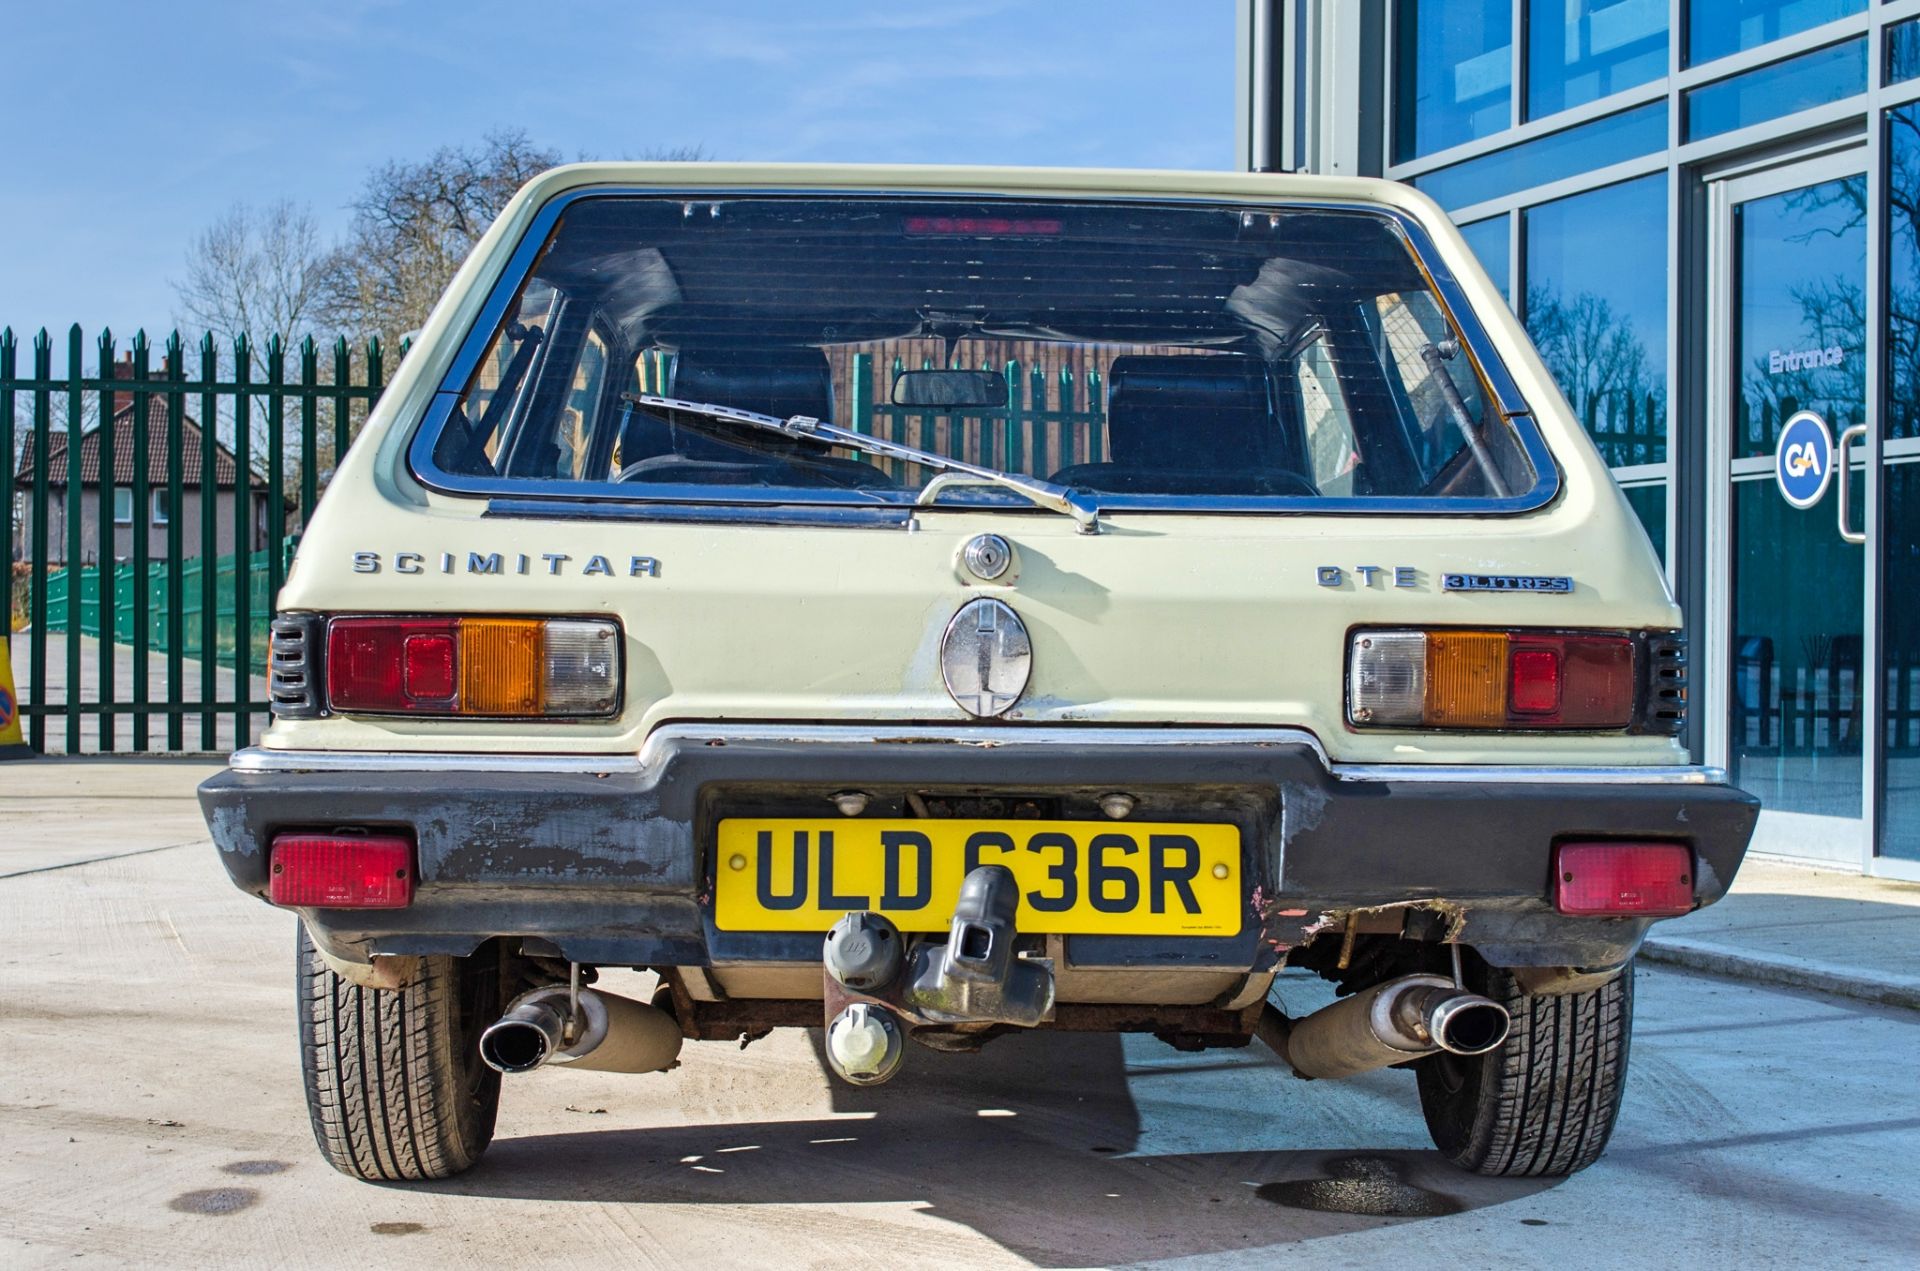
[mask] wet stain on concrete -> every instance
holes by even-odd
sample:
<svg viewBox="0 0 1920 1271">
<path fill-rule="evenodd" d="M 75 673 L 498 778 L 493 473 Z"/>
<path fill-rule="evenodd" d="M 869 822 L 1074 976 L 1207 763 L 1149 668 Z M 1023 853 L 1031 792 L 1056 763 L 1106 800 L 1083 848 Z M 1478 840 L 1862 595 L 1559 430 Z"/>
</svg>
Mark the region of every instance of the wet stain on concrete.
<svg viewBox="0 0 1920 1271">
<path fill-rule="evenodd" d="M 232 1175 L 249 1176 L 261 1176 L 277 1174 L 292 1168 L 288 1162 L 267 1159 L 234 1161 L 221 1167 L 222 1171 Z"/>
<path fill-rule="evenodd" d="M 180 1194 L 168 1202 L 168 1207 L 176 1211 L 211 1216 L 222 1216 L 238 1212 L 251 1206 L 260 1198 L 258 1192 L 249 1188 L 217 1188 L 191 1191 Z"/>
<path fill-rule="evenodd" d="M 1269 1183 L 1256 1188 L 1256 1195 L 1270 1202 L 1301 1210 L 1378 1217 L 1437 1217 L 1461 1212 L 1464 1206 L 1454 1198 L 1404 1181 L 1404 1167 L 1398 1162 L 1384 1158 L 1357 1156 L 1337 1158 L 1327 1163 L 1327 1177 Z"/>
<path fill-rule="evenodd" d="M 393 1222 L 378 1222 L 370 1224 L 369 1229 L 373 1234 L 392 1236 L 401 1236 L 419 1233 L 427 1229 L 423 1224 L 411 1222 Z"/>
</svg>

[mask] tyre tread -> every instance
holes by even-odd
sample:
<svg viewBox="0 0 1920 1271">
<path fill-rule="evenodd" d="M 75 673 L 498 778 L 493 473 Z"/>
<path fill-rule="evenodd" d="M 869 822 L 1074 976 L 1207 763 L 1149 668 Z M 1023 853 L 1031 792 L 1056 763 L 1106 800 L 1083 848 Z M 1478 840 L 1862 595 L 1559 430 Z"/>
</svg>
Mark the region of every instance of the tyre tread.
<svg viewBox="0 0 1920 1271">
<path fill-rule="evenodd" d="M 1477 1071 L 1461 1090 L 1447 1090 L 1431 1060 L 1421 1070 L 1420 1083 L 1423 1106 L 1436 1143 L 1457 1165 L 1481 1174 L 1501 1176 L 1564 1176 L 1588 1167 L 1602 1154 L 1611 1136 L 1620 1105 L 1628 1063 L 1632 1002 L 1632 967 L 1613 981 L 1587 992 L 1549 996 L 1525 995 L 1510 974 L 1487 967 L 1485 993 L 1509 1009 L 1513 1028 L 1505 1045 L 1477 1061 Z"/>
<path fill-rule="evenodd" d="M 313 1133 L 323 1155 L 341 1172 L 369 1181 L 408 1181 L 450 1177 L 472 1166 L 491 1140 L 497 1106 L 498 1080 L 488 1076 L 471 1089 L 477 1059 L 462 1053 L 460 996 L 464 958 L 423 957 L 419 976 L 404 989 L 364 989 L 337 975 L 319 955 L 303 928 L 298 935 L 297 984 L 303 1075 Z"/>
</svg>

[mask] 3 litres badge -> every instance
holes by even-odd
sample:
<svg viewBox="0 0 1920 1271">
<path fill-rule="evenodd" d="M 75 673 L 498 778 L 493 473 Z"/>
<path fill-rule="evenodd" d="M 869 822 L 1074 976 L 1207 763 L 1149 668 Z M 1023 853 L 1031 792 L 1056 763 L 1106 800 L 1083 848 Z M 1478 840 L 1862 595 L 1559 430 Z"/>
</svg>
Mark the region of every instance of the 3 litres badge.
<svg viewBox="0 0 1920 1271">
<path fill-rule="evenodd" d="M 1805 509 L 1817 504 L 1824 494 L 1831 478 L 1833 441 L 1826 421 L 1814 411 L 1800 411 L 1788 419 L 1776 443 L 1775 466 L 1776 481 L 1784 499 L 1794 508 Z"/>
</svg>

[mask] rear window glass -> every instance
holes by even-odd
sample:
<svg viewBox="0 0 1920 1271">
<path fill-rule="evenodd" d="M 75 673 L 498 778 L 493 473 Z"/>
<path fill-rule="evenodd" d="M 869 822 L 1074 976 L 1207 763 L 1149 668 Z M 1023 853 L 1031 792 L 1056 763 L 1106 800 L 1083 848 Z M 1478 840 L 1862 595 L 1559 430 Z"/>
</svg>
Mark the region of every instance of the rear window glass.
<svg viewBox="0 0 1920 1271">
<path fill-rule="evenodd" d="M 1390 217 L 1354 210 L 868 197 L 671 198 L 610 194 L 567 204 L 525 276 L 504 281 L 500 321 L 482 332 L 425 451 L 428 478 L 458 489 L 687 501 L 910 503 L 951 461 L 1055 483 L 1111 509 L 1494 498 L 1529 493 L 1539 480 L 1516 427 L 1496 409 L 1463 337 Z M 823 439 L 702 412 L 705 407 L 819 421 L 859 436 Z M 941 503 L 1031 504 L 987 483 L 941 491 Z"/>
</svg>

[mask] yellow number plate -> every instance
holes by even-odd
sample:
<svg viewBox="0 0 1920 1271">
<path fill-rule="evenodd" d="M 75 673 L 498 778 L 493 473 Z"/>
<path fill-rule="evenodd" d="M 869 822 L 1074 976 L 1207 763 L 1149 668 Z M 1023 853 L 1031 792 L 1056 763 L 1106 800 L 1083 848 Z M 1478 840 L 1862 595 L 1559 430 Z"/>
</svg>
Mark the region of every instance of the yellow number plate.
<svg viewBox="0 0 1920 1271">
<path fill-rule="evenodd" d="M 842 819 L 727 819 L 719 824 L 714 921 L 722 931 L 824 931 L 845 912 L 880 911 L 906 932 L 947 931 L 963 876 L 978 864 L 1001 864 L 1011 869 L 1020 885 L 1019 931 L 1034 933 L 1232 935 L 1240 930 L 1245 903 L 1241 882 L 1241 835 L 1237 826 L 1210 824 L 1059 821 L 878 820 Z"/>
</svg>

